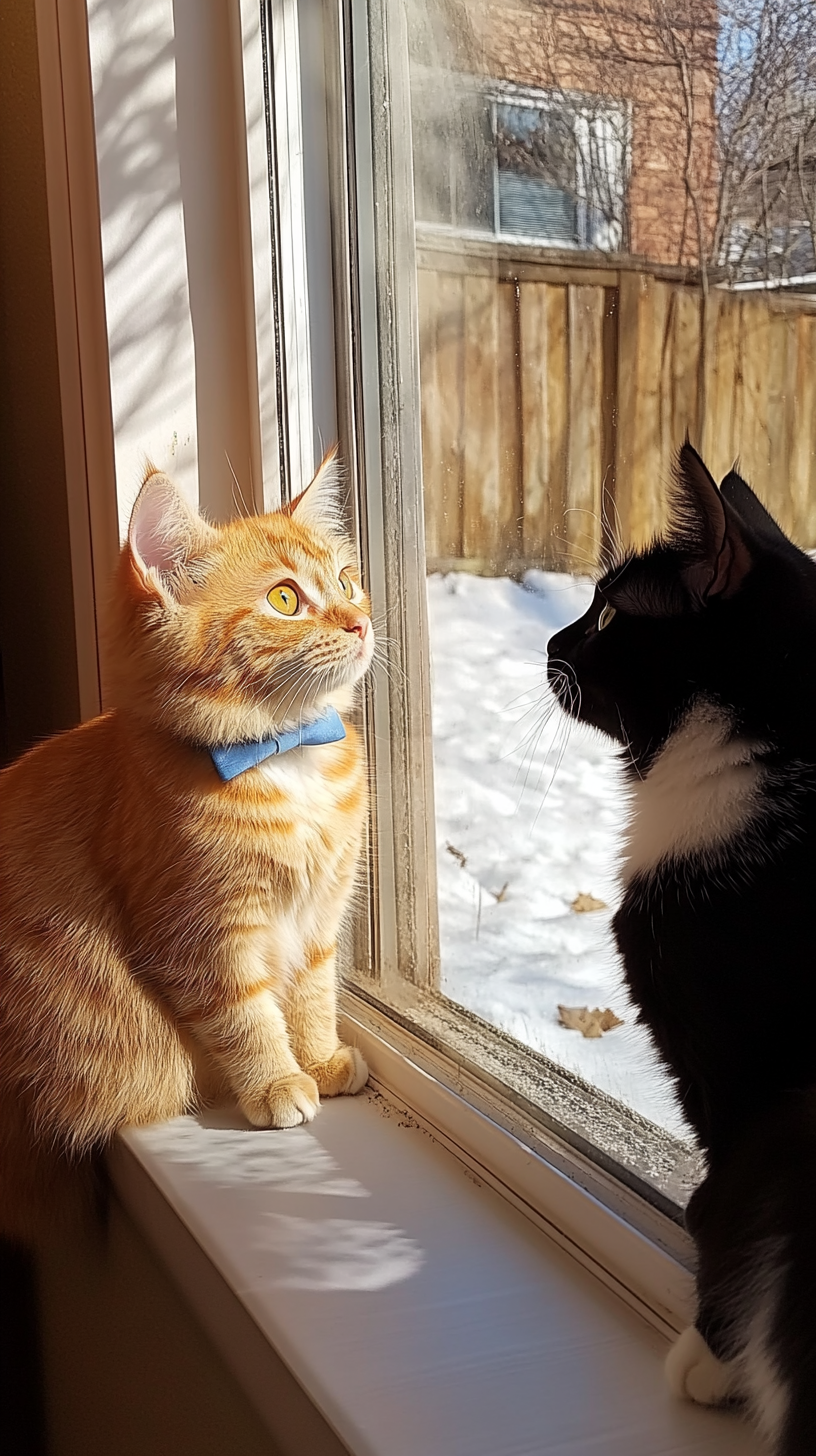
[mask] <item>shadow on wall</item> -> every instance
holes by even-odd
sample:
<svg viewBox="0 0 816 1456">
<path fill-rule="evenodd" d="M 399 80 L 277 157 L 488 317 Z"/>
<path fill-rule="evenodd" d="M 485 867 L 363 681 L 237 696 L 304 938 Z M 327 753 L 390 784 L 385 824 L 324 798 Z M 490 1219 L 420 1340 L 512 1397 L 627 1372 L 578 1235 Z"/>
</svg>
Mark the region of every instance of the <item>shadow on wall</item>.
<svg viewBox="0 0 816 1456">
<path fill-rule="evenodd" d="M 27 1252 L 4 1240 L 0 1240 L 0 1449 L 15 1456 L 47 1456 L 41 1358 L 37 1320 L 36 1284 L 33 1260 Z"/>
</svg>

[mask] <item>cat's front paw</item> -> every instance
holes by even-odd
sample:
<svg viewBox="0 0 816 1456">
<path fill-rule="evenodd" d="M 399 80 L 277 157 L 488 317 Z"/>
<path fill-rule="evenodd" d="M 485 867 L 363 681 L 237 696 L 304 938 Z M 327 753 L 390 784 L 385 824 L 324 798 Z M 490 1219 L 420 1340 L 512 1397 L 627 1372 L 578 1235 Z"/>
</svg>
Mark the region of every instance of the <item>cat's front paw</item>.
<svg viewBox="0 0 816 1456">
<path fill-rule="evenodd" d="M 309 1065 L 309 1072 L 314 1079 L 322 1096 L 331 1097 L 341 1095 L 353 1095 L 360 1091 L 368 1079 L 369 1069 L 359 1051 L 353 1047 L 341 1045 L 329 1060 L 323 1063 Z"/>
<path fill-rule="evenodd" d="M 276 1080 L 260 1091 L 241 1099 L 240 1106 L 246 1117 L 256 1126 L 282 1128 L 288 1128 L 312 1121 L 319 1110 L 319 1090 L 315 1079 L 306 1072 L 299 1071 Z"/>
<path fill-rule="evenodd" d="M 696 1327 L 692 1326 L 684 1331 L 670 1350 L 665 1363 L 665 1374 L 670 1390 L 675 1396 L 705 1405 L 719 1405 L 734 1395 L 732 1367 L 717 1359 Z"/>
</svg>

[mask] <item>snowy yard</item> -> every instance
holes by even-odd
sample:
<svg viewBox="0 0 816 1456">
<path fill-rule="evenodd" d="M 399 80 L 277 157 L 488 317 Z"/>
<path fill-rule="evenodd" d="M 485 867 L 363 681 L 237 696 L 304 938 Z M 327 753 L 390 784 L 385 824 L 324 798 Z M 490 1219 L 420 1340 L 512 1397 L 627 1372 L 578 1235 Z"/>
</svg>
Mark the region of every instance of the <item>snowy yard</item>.
<svg viewBox="0 0 816 1456">
<path fill-rule="evenodd" d="M 554 573 L 530 570 L 521 585 L 508 578 L 480 578 L 462 573 L 428 578 L 433 675 L 434 744 L 442 982 L 446 995 L 678 1135 L 686 1128 L 644 1031 L 635 1025 L 612 942 L 609 922 L 616 903 L 615 863 L 626 804 L 614 747 L 595 733 L 569 721 L 556 708 L 546 683 L 546 644 L 550 635 L 584 611 L 593 593 L 588 581 Z M 610 1007 L 626 1023 L 595 1040 L 559 1026 L 557 1005 Z M 580 913 L 570 907 L 579 895 L 591 895 L 609 908 Z"/>
</svg>

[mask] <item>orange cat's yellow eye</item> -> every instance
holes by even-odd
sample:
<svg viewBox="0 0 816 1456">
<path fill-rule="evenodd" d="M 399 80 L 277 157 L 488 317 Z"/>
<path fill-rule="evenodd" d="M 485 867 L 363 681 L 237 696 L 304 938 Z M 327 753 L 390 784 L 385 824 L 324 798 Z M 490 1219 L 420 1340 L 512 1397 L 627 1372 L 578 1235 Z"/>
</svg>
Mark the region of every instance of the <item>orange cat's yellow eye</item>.
<svg viewBox="0 0 816 1456">
<path fill-rule="evenodd" d="M 339 578 L 340 585 L 345 595 L 348 599 L 352 599 L 354 594 L 354 589 L 352 581 L 347 572 L 341 571 Z"/>
<path fill-rule="evenodd" d="M 298 612 L 300 605 L 300 600 L 297 592 L 293 586 L 287 584 L 273 587 L 268 594 L 267 600 L 274 610 L 285 616 L 293 616 Z"/>
</svg>

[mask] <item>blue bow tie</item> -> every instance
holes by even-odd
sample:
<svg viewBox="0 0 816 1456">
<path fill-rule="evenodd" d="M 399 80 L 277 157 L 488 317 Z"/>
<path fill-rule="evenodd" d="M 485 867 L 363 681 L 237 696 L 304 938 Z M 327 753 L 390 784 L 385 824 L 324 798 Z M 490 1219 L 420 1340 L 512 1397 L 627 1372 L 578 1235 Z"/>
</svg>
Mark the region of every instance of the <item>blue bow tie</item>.
<svg viewBox="0 0 816 1456">
<path fill-rule="evenodd" d="M 210 754 L 217 772 L 223 781 L 229 781 L 274 755 L 279 755 L 297 747 L 327 744 L 344 739 L 346 735 L 342 720 L 334 708 L 328 707 L 320 718 L 297 729 L 258 741 L 218 746 L 210 749 Z"/>
</svg>

